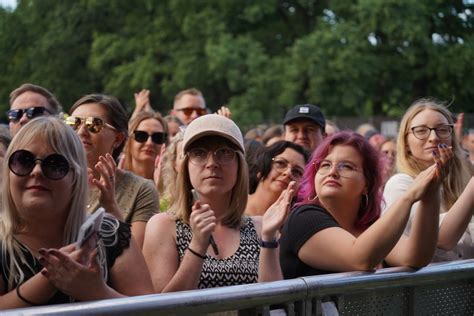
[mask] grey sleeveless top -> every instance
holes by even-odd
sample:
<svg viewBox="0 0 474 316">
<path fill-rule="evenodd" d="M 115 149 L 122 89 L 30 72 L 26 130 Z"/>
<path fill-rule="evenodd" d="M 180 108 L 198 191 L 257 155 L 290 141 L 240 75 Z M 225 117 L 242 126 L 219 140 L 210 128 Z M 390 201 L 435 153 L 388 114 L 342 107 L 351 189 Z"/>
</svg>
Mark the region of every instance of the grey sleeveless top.
<svg viewBox="0 0 474 316">
<path fill-rule="evenodd" d="M 248 217 L 244 218 L 244 224 L 240 229 L 240 243 L 236 252 L 231 256 L 223 259 L 219 259 L 206 255 L 202 268 L 198 288 L 209 288 L 243 284 L 256 283 L 258 279 L 258 270 L 260 249 L 257 235 L 253 221 Z M 180 262 L 182 260 L 186 250 L 192 238 L 192 232 L 191 227 L 180 220 L 176 220 L 176 232 L 177 246 Z"/>
</svg>

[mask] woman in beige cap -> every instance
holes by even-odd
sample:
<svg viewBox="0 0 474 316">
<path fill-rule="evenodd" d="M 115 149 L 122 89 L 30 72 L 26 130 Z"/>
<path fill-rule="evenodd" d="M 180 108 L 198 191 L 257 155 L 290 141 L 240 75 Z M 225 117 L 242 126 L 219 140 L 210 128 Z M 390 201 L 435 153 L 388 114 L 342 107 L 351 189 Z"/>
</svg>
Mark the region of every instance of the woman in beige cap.
<svg viewBox="0 0 474 316">
<path fill-rule="evenodd" d="M 294 193 L 294 181 L 282 193 L 280 197 L 268 210 L 263 217 L 248 217 L 243 215 L 247 203 L 248 189 L 248 171 L 244 156 L 244 146 L 241 132 L 234 122 L 222 116 L 211 114 L 197 118 L 185 130 L 183 142 L 184 160 L 178 174 L 176 198 L 168 212 L 155 215 L 147 225 L 143 252 L 152 276 L 155 292 L 167 292 L 251 283 L 281 279 L 282 275 L 278 260 L 279 253 L 278 232 L 287 216 L 290 202 Z M 197 193 L 193 200 L 192 189 Z"/>
</svg>

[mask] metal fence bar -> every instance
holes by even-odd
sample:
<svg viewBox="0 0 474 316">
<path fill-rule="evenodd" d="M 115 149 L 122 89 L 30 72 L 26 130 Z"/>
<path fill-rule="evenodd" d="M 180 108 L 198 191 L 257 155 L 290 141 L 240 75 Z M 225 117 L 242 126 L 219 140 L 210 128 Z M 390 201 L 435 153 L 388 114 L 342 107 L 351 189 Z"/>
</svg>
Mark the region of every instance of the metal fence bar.
<svg viewBox="0 0 474 316">
<path fill-rule="evenodd" d="M 373 273 L 363 272 L 343 273 L 256 284 L 151 295 L 118 299 L 11 310 L 2 312 L 2 315 L 39 315 L 43 314 L 56 315 L 183 315 L 190 314 L 194 315 L 234 311 L 235 316 L 239 310 L 241 315 L 264 315 L 271 314 L 271 308 L 285 308 L 287 315 L 320 315 L 330 307 L 331 313 L 348 314 L 355 310 L 362 314 L 418 314 L 430 308 L 430 304 L 444 311 L 454 311 L 453 313 L 471 313 L 474 307 L 474 259 L 450 263 L 433 265 L 416 271 L 408 268 L 399 268 L 383 269 Z M 447 297 L 446 302 L 436 302 L 437 298 Z M 430 298 L 434 303 L 427 302 Z M 381 306 L 374 306 L 377 302 Z M 326 305 L 325 302 L 334 302 Z M 454 304 L 462 306 L 449 306 Z"/>
</svg>

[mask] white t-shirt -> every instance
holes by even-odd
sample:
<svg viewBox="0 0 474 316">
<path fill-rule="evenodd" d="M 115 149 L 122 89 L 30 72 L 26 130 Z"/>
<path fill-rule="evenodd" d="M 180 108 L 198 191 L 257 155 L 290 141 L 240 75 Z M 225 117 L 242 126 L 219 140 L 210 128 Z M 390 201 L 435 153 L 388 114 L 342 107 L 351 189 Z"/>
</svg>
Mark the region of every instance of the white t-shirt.
<svg viewBox="0 0 474 316">
<path fill-rule="evenodd" d="M 451 251 L 446 251 L 438 248 L 435 253 L 432 262 L 436 262 L 449 261 L 474 258 L 474 245 L 473 241 L 474 231 L 474 221 L 472 217 L 471 220 L 466 230 L 459 241 L 456 247 Z M 384 189 L 384 201 L 382 207 L 382 214 L 403 194 L 414 181 L 412 177 L 406 174 L 398 173 L 391 177 L 387 182 Z M 412 206 L 409 219 L 404 234 L 409 235 L 411 230 L 413 217 L 420 202 L 416 202 Z M 447 213 L 445 209 L 441 205 L 440 212 L 440 217 L 439 224 L 441 224 Z"/>
</svg>

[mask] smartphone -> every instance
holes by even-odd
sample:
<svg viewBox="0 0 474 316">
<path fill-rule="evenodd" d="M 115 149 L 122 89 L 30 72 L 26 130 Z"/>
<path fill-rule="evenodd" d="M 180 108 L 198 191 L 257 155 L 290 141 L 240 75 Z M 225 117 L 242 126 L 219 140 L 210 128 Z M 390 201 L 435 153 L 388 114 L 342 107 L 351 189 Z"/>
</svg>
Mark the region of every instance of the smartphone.
<svg viewBox="0 0 474 316">
<path fill-rule="evenodd" d="M 210 243 L 213 250 L 216 255 L 219 255 L 219 251 L 216 243 L 211 233 L 209 240 Z M 195 189 L 191 189 L 191 191 L 193 198 L 193 202 L 196 202 L 198 199 L 199 201 L 199 195 L 197 191 Z"/>
<path fill-rule="evenodd" d="M 81 225 L 76 242 L 76 249 L 80 249 L 83 245 L 94 232 L 99 232 L 105 211 L 106 210 L 102 207 L 96 210 L 93 214 L 89 215 L 85 222 Z"/>
</svg>

